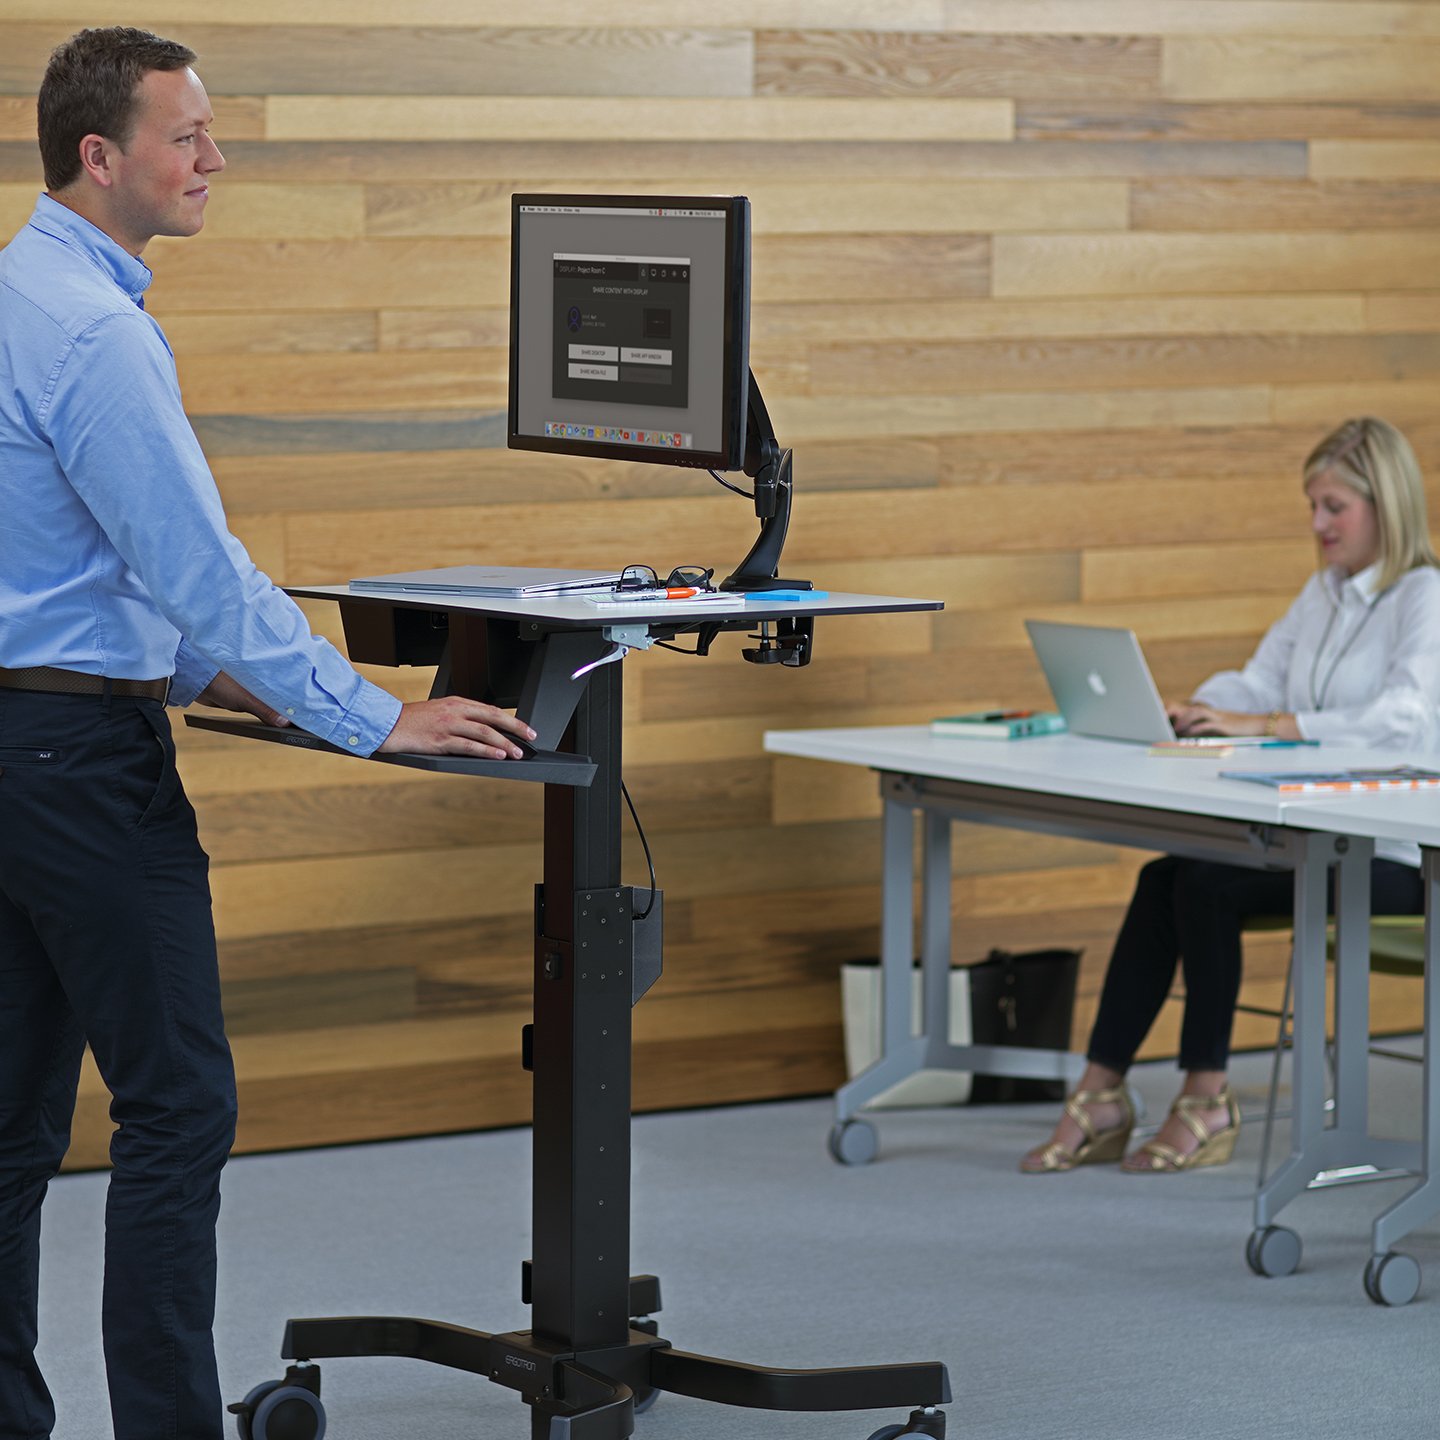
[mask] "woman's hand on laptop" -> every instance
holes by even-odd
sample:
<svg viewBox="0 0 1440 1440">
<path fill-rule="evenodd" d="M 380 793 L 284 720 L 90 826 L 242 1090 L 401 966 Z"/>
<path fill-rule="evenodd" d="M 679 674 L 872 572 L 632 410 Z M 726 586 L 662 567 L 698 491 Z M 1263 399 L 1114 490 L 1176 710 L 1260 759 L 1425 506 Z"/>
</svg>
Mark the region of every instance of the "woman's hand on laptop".
<svg viewBox="0 0 1440 1440">
<path fill-rule="evenodd" d="M 1296 739 L 1301 737 L 1293 716 L 1278 711 L 1260 714 L 1223 710 L 1201 702 L 1192 701 L 1182 704 L 1167 703 L 1166 708 L 1178 736 L 1272 736 L 1278 739 Z"/>
<path fill-rule="evenodd" d="M 1262 734 L 1267 716 L 1222 710 L 1201 702 L 1192 701 L 1179 705 L 1166 705 L 1177 736 L 1237 736 Z"/>
</svg>

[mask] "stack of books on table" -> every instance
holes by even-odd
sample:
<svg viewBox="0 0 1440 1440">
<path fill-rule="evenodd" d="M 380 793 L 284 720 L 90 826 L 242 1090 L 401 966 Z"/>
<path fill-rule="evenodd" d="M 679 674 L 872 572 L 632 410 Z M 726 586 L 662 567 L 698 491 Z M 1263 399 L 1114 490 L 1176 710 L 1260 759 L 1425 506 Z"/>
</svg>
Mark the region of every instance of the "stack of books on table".
<svg viewBox="0 0 1440 1440">
<path fill-rule="evenodd" d="M 972 738 L 1015 739 L 1062 733 L 1067 729 L 1064 718 L 1058 712 L 1023 710 L 991 710 L 970 712 L 933 719 L 930 726 L 932 734 Z"/>
<path fill-rule="evenodd" d="M 1372 793 L 1396 790 L 1440 789 L 1440 772 L 1407 765 L 1390 767 L 1345 769 L 1328 772 L 1297 772 L 1221 771 L 1220 778 L 1243 780 L 1268 786 L 1283 794 L 1311 793 Z"/>
<path fill-rule="evenodd" d="M 1164 757 L 1222 758 L 1241 750 L 1266 749 L 1289 749 L 1318 746 L 1319 741 L 1299 739 L 1294 740 L 1259 736 L 1207 736 L 1203 737 L 1184 737 L 1151 743 L 1148 754 Z"/>
</svg>

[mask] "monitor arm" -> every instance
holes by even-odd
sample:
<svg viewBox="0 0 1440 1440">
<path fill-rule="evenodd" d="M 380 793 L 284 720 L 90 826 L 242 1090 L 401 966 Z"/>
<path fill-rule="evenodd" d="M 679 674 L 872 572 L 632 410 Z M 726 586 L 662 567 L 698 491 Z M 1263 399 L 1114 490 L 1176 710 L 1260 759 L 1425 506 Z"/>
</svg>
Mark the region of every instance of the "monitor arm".
<svg viewBox="0 0 1440 1440">
<path fill-rule="evenodd" d="M 778 579 L 778 566 L 788 527 L 792 497 L 792 450 L 781 448 L 752 371 L 748 380 L 748 404 L 745 452 L 743 471 L 754 480 L 754 507 L 761 526 L 759 537 L 735 571 L 721 583 L 721 589 L 735 591 L 774 589 L 812 589 L 810 580 Z"/>
</svg>

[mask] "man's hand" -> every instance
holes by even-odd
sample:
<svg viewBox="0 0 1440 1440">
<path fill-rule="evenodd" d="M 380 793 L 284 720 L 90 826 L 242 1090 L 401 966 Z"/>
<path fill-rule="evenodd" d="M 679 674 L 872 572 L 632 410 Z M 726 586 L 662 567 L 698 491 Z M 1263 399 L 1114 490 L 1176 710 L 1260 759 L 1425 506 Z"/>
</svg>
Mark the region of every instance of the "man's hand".
<svg viewBox="0 0 1440 1440">
<path fill-rule="evenodd" d="M 253 715 L 267 724 L 280 727 L 289 726 L 291 722 L 284 716 L 247 690 L 224 672 L 219 672 L 204 691 L 197 698 L 197 703 Z"/>
<path fill-rule="evenodd" d="M 489 759 L 521 758 L 523 751 L 510 737 L 517 736 L 532 742 L 536 733 L 519 719 L 498 708 L 459 696 L 448 696 L 431 700 L 404 704 L 395 726 L 378 748 L 383 754 L 396 752 L 458 755 Z"/>
</svg>

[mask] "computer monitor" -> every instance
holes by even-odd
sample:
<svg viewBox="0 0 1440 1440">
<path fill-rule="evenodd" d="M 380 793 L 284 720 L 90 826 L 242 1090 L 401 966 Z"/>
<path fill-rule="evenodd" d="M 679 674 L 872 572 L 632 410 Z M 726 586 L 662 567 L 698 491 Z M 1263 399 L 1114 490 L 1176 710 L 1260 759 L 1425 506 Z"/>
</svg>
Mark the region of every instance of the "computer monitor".
<svg viewBox="0 0 1440 1440">
<path fill-rule="evenodd" d="M 747 419 L 750 207 L 745 197 L 702 197 L 516 194 L 512 198 L 511 292 L 508 445 L 514 448 L 727 470 L 744 469 Z"/>
</svg>

